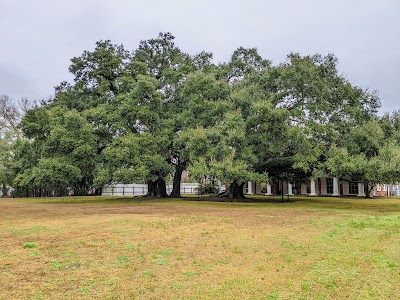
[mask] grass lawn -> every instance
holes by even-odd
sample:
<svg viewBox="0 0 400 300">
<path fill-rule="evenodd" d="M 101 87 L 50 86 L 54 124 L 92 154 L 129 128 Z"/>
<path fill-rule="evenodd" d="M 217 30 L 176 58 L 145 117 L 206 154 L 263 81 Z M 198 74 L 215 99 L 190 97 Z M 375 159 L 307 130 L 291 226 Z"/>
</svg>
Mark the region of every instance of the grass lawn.
<svg viewBox="0 0 400 300">
<path fill-rule="evenodd" d="M 179 200 L 141 200 L 118 197 L 70 197 L 66 198 L 0 199 L 0 299 L 261 299 L 400 299 L 400 199 L 379 199 L 309 198 L 291 197 L 296 201 L 289 203 L 226 203 Z"/>
</svg>

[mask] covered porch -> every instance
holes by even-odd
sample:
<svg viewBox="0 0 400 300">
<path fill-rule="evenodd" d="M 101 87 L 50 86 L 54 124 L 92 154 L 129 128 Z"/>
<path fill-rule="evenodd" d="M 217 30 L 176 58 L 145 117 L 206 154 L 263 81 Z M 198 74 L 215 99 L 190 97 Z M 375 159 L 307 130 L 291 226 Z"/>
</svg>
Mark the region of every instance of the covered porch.
<svg viewBox="0 0 400 300">
<path fill-rule="evenodd" d="M 277 181 L 269 183 L 260 183 L 248 182 L 245 188 L 245 194 L 260 194 L 269 196 L 282 194 L 287 195 L 331 196 L 356 196 L 365 197 L 364 186 L 363 184 L 355 182 L 340 181 L 335 177 L 320 177 L 306 183 L 298 184 L 285 181 Z"/>
</svg>

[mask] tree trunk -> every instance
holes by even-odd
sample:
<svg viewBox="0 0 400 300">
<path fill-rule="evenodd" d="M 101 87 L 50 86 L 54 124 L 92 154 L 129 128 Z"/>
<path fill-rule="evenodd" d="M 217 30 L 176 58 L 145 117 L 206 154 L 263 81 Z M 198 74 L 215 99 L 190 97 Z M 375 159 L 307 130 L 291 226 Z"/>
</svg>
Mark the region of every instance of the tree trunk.
<svg viewBox="0 0 400 300">
<path fill-rule="evenodd" d="M 156 195 L 157 182 L 155 181 L 150 180 L 147 182 L 148 190 L 147 194 L 144 195 L 144 197 L 155 197 Z"/>
<path fill-rule="evenodd" d="M 4 197 L 8 196 L 8 191 L 6 183 L 3 183 L 2 186 L 2 194 Z"/>
<path fill-rule="evenodd" d="M 166 190 L 166 185 L 165 180 L 160 177 L 156 180 L 158 181 L 153 181 L 149 180 L 147 184 L 148 186 L 148 193 L 143 197 L 157 197 L 164 198 L 168 197 Z"/>
<path fill-rule="evenodd" d="M 161 197 L 164 198 L 168 197 L 168 195 L 166 189 L 166 184 L 165 180 L 160 177 L 157 180 L 157 188 L 158 192 L 157 197 Z"/>
<path fill-rule="evenodd" d="M 365 183 L 364 186 L 364 192 L 366 196 L 366 198 L 370 198 L 370 191 L 368 183 Z"/>
<path fill-rule="evenodd" d="M 170 197 L 181 197 L 180 189 L 181 187 L 181 180 L 183 171 L 185 170 L 185 166 L 182 164 L 178 164 L 175 171 L 173 181 L 173 189 L 171 195 L 170 193 Z"/>
<path fill-rule="evenodd" d="M 246 198 L 243 192 L 244 183 L 240 184 L 238 184 L 235 180 L 234 182 L 230 184 L 230 185 L 227 190 L 223 192 L 218 194 L 218 197 L 224 198 L 235 199 L 244 199 Z"/>
<path fill-rule="evenodd" d="M 374 185 L 373 185 L 369 188 L 367 188 L 368 194 L 367 193 L 369 199 L 370 197 L 370 195 L 374 188 Z"/>
<path fill-rule="evenodd" d="M 77 187 L 74 190 L 74 195 L 77 196 L 87 196 L 87 187 L 85 183 L 81 182 L 79 182 Z"/>
</svg>

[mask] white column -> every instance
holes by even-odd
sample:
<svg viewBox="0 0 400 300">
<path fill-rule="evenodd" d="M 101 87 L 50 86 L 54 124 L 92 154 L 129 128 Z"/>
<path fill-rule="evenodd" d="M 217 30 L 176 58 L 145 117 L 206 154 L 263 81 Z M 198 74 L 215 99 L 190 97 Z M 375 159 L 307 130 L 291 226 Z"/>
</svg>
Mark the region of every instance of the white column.
<svg viewBox="0 0 400 300">
<path fill-rule="evenodd" d="M 364 189 L 364 185 L 362 183 L 358 183 L 358 194 L 357 196 L 361 197 L 365 197 Z"/>
<path fill-rule="evenodd" d="M 343 192 L 343 196 L 349 195 L 349 182 L 345 181 L 342 181 Z"/>
<path fill-rule="evenodd" d="M 373 197 L 376 197 L 376 185 L 373 189 Z"/>
<path fill-rule="evenodd" d="M 248 183 L 248 190 L 247 194 L 253 194 L 252 182 L 250 180 Z"/>
<path fill-rule="evenodd" d="M 303 194 L 301 195 L 307 194 L 307 185 L 305 184 L 301 184 L 301 187 L 300 194 Z"/>
<path fill-rule="evenodd" d="M 280 181 L 280 188 L 282 188 L 282 193 L 285 195 L 289 194 L 288 193 L 288 188 L 287 188 L 288 186 L 286 181 Z"/>
<path fill-rule="evenodd" d="M 268 196 L 272 195 L 271 189 L 271 185 L 269 184 L 267 184 L 267 191 L 266 195 L 270 195 Z"/>
<path fill-rule="evenodd" d="M 326 195 L 327 194 L 327 190 L 326 179 L 327 178 L 323 177 L 321 179 L 320 177 L 321 185 L 321 189 L 320 193 L 323 195 Z"/>
<path fill-rule="evenodd" d="M 259 183 L 255 183 L 255 194 L 261 194 L 261 184 Z"/>
<path fill-rule="evenodd" d="M 335 177 L 333 177 L 333 192 L 332 196 L 340 196 L 339 187 L 338 179 Z"/>
<path fill-rule="evenodd" d="M 220 194 L 222 191 L 222 184 L 221 180 L 218 180 L 218 188 Z"/>
<path fill-rule="evenodd" d="M 290 183 L 288 183 L 288 195 L 293 195 L 292 190 L 292 184 Z"/>
<path fill-rule="evenodd" d="M 315 196 L 317 195 L 316 192 L 315 180 L 311 180 L 310 183 L 310 196 Z"/>
</svg>

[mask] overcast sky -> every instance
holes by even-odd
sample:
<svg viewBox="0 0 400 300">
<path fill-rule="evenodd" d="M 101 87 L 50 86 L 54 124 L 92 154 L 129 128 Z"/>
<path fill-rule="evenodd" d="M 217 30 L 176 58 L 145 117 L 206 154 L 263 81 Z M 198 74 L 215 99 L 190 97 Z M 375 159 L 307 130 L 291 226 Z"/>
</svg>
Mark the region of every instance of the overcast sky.
<svg viewBox="0 0 400 300">
<path fill-rule="evenodd" d="M 46 98 L 54 93 L 54 86 L 65 80 L 73 80 L 68 71 L 71 58 L 82 54 L 84 50 L 93 50 L 96 41 L 109 39 L 115 44 L 123 44 L 128 51 L 136 49 L 140 40 L 157 37 L 159 32 L 171 32 L 176 38 L 176 43 L 183 51 L 194 54 L 204 50 L 214 53 L 215 62 L 227 61 L 234 50 L 241 46 L 258 48 L 261 55 L 277 64 L 284 61 L 288 53 L 297 52 L 302 55 L 334 53 L 338 59 L 340 72 L 354 84 L 380 93 L 382 104 L 381 112 L 388 112 L 400 108 L 400 0 L 242 0 L 204 0 L 200 1 L 180 0 L 34 0 L 0 0 L 0 94 L 5 94 L 15 99 L 26 97 L 30 99 Z"/>
</svg>

